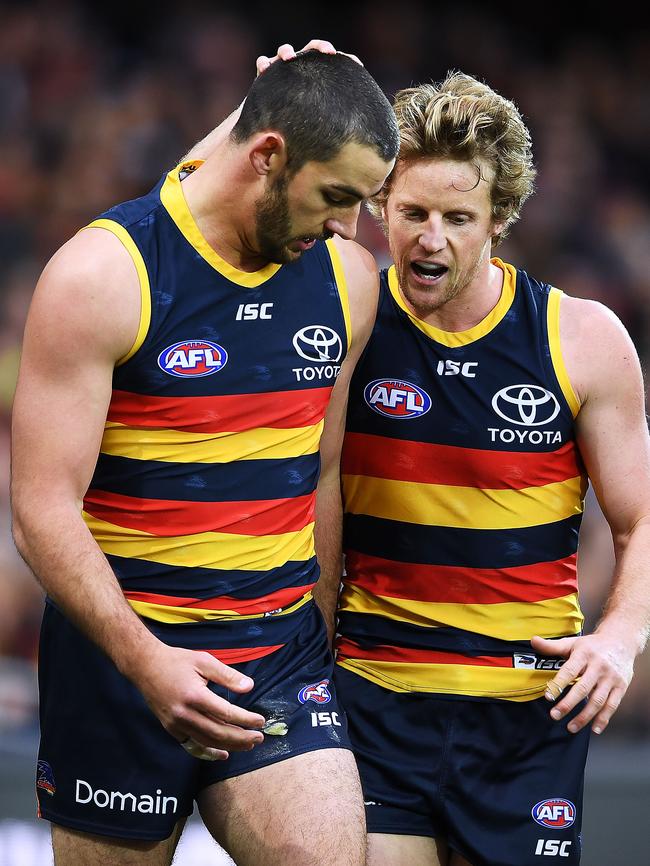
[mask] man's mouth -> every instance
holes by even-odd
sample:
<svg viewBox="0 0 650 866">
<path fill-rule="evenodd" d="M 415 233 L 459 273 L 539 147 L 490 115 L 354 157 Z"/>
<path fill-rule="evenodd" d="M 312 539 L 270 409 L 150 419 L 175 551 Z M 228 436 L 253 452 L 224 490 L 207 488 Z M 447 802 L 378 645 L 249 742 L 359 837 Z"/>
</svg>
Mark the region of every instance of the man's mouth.
<svg viewBox="0 0 650 866">
<path fill-rule="evenodd" d="M 434 283 L 447 273 L 448 267 L 438 263 L 419 261 L 412 261 L 411 267 L 417 278 L 429 283 Z"/>
<path fill-rule="evenodd" d="M 296 243 L 300 251 L 305 251 L 312 248 L 316 242 L 316 238 L 307 236 L 302 238 L 297 239 Z"/>
</svg>

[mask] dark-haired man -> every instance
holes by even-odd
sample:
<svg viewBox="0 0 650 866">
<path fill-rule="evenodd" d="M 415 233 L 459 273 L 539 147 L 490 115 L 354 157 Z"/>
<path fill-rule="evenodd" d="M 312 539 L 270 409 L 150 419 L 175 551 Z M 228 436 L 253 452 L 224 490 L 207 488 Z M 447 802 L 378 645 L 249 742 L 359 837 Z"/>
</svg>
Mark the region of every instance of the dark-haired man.
<svg viewBox="0 0 650 866">
<path fill-rule="evenodd" d="M 40 813 L 52 822 L 56 864 L 168 864 L 195 798 L 211 832 L 241 866 L 354 866 L 364 861 L 363 810 L 358 780 L 333 686 L 325 629 L 310 595 L 318 574 L 313 541 L 315 493 L 321 463 L 323 485 L 336 486 L 346 384 L 371 326 L 378 282 L 372 257 L 352 243 L 361 201 L 379 191 L 398 151 L 397 129 L 391 107 L 367 71 L 346 57 L 307 53 L 290 64 L 281 64 L 254 82 L 232 135 L 220 138 L 205 163 L 180 164 L 147 196 L 111 209 L 65 245 L 45 268 L 30 311 L 14 415 L 13 499 L 16 543 L 49 594 L 41 642 L 41 741 L 37 782 Z"/>
</svg>

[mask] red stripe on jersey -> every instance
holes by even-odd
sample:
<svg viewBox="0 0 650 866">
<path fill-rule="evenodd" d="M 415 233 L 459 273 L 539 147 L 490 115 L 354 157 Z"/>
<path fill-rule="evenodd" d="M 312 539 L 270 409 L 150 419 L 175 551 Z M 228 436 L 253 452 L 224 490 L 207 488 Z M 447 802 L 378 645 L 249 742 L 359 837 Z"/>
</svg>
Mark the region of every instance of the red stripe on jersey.
<svg viewBox="0 0 650 866">
<path fill-rule="evenodd" d="M 447 664 L 478 665 L 494 667 L 513 667 L 512 656 L 470 656 L 456 653 L 428 650 L 418 650 L 401 647 L 381 645 L 370 648 L 363 648 L 346 638 L 341 638 L 337 645 L 337 660 L 342 661 L 346 659 L 361 659 L 409 664 Z"/>
<path fill-rule="evenodd" d="M 84 508 L 91 515 L 114 525 L 142 531 L 158 537 L 169 537 L 207 532 L 219 532 L 255 536 L 273 535 L 299 531 L 314 520 L 315 493 L 287 499 L 222 502 L 200 502 L 146 499 L 91 489 L 84 498 Z"/>
<path fill-rule="evenodd" d="M 404 481 L 486 489 L 518 489 L 541 486 L 566 480 L 585 473 L 575 444 L 572 440 L 553 452 L 532 453 L 484 450 L 393 439 L 370 434 L 346 433 L 342 458 L 342 473 L 353 475 L 360 475 Z"/>
<path fill-rule="evenodd" d="M 403 563 L 351 551 L 346 554 L 346 583 L 355 584 L 373 595 L 400 598 L 420 602 L 475 604 L 514 602 L 533 602 L 564 596 L 577 591 L 577 554 L 556 561 L 506 568 L 494 569 Z"/>
<path fill-rule="evenodd" d="M 303 427 L 318 423 L 323 419 L 333 387 L 324 387 L 315 389 L 240 395 L 193 397 L 161 397 L 114 390 L 108 412 L 107 420 L 138 428 L 156 428 L 205 433 L 222 432 L 239 432 L 261 427 L 287 429 Z"/>
<path fill-rule="evenodd" d="M 262 658 L 280 649 L 286 645 L 282 644 L 281 645 L 252 648 L 222 649 L 212 650 L 214 649 L 196 650 L 211 654 L 220 661 L 226 664 L 230 664 L 249 661 Z"/>
<path fill-rule="evenodd" d="M 264 596 L 248 599 L 237 598 L 229 596 L 214 597 L 207 599 L 199 599 L 191 597 L 179 597 L 134 591 L 125 591 L 124 595 L 129 600 L 158 605 L 199 609 L 232 611 L 239 615 L 260 614 L 290 606 L 304 596 L 315 584 L 310 584 L 285 588 Z"/>
</svg>

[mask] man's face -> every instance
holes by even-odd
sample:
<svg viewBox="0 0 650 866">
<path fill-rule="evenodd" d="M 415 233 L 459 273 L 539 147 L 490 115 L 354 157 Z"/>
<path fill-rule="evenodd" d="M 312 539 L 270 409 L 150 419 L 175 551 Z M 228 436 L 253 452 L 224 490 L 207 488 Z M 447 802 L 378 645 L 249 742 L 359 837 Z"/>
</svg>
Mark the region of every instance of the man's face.
<svg viewBox="0 0 650 866">
<path fill-rule="evenodd" d="M 441 307 L 461 295 L 468 297 L 472 289 L 480 286 L 487 273 L 493 236 L 503 228 L 492 219 L 490 191 L 492 176 L 490 169 L 482 162 L 480 176 L 476 163 L 443 158 L 415 160 L 397 167 L 383 214 L 387 227 L 390 251 L 396 267 L 401 292 L 407 305 L 423 321 Z"/>
<path fill-rule="evenodd" d="M 256 205 L 256 222 L 257 242 L 260 253 L 270 261 L 283 264 L 296 260 L 318 240 L 326 239 L 335 234 L 347 239 L 354 239 L 361 202 L 378 192 L 394 163 L 384 161 L 371 147 L 352 142 L 345 145 L 334 158 L 326 162 L 307 162 L 290 178 L 286 169 L 270 181 L 269 189 Z"/>
</svg>

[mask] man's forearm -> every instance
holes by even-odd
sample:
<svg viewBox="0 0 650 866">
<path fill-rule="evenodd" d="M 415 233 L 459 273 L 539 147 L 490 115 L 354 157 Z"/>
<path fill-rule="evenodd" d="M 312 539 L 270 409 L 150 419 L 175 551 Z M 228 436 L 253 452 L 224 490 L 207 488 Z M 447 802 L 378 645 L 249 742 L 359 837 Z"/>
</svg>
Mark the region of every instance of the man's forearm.
<svg viewBox="0 0 650 866">
<path fill-rule="evenodd" d="M 322 613 L 326 623 L 331 642 L 335 634 L 336 612 L 342 573 L 342 508 L 340 486 L 337 475 L 336 479 L 320 484 L 318 490 L 316 508 L 315 538 L 316 552 L 320 568 L 320 578 L 312 593 Z"/>
<path fill-rule="evenodd" d="M 630 532 L 615 539 L 616 557 L 617 562 L 611 591 L 607 600 L 602 618 L 596 629 L 596 633 L 603 633 L 614 628 L 621 633 L 621 637 L 630 642 L 638 655 L 642 652 L 650 635 L 650 518 L 638 522 Z"/>
<path fill-rule="evenodd" d="M 14 510 L 14 536 L 17 548 L 50 597 L 87 637 L 95 643 L 110 657 L 121 672 L 131 679 L 138 667 L 138 657 L 157 641 L 130 607 L 109 564 L 74 507 L 66 505 L 50 505 L 40 502 L 37 518 L 19 507 Z"/>
</svg>

